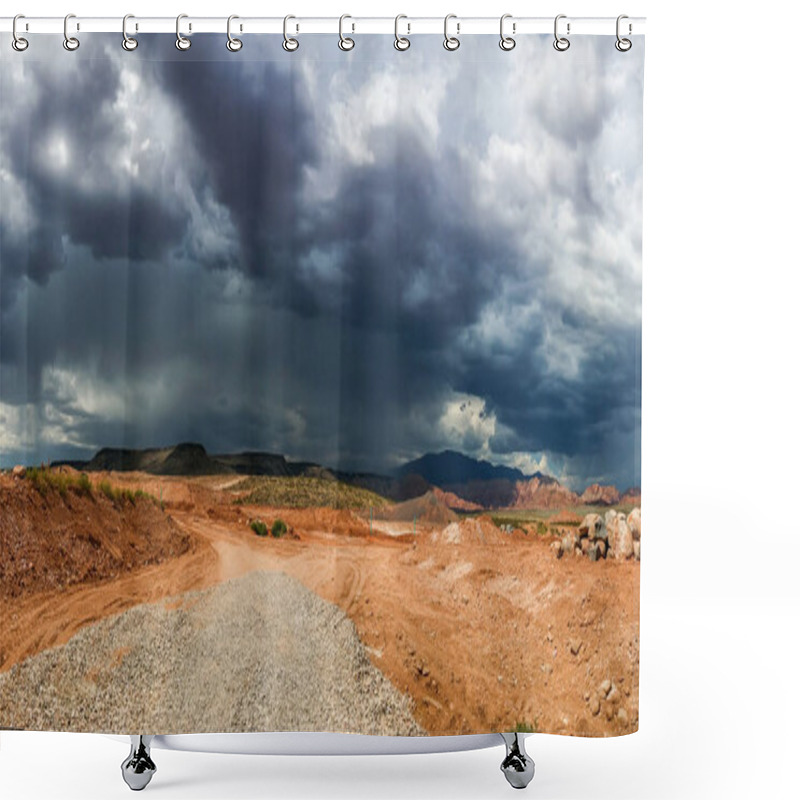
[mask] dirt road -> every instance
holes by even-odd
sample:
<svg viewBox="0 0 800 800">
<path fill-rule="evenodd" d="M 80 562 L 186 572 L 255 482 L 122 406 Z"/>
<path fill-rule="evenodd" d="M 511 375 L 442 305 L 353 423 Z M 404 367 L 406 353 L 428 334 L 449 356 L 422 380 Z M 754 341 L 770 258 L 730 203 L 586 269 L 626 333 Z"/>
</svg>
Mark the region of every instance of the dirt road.
<svg viewBox="0 0 800 800">
<path fill-rule="evenodd" d="M 299 540 L 255 537 L 246 520 L 265 513 L 265 509 L 188 506 L 170 511 L 180 528 L 191 535 L 196 545 L 191 554 L 110 582 L 27 599 L 10 609 L 10 627 L 3 631 L 3 670 L 29 655 L 67 641 L 80 627 L 137 605 L 194 589 L 207 588 L 255 570 L 282 571 L 343 610 L 352 621 L 373 662 L 398 690 L 412 697 L 416 721 L 430 733 L 450 734 L 510 730 L 519 725 L 538 730 L 595 736 L 631 732 L 638 727 L 638 628 L 639 564 L 589 561 L 577 558 L 556 559 L 545 542 L 533 537 L 486 544 L 442 542 L 423 530 L 416 539 L 370 534 L 345 515 L 329 520 L 323 513 L 274 509 L 298 534 Z"/>
<path fill-rule="evenodd" d="M 181 733 L 287 730 L 354 732 L 376 735 L 423 735 L 411 713 L 411 703 L 370 662 L 352 623 L 336 605 L 326 602 L 289 577 L 278 572 L 255 571 L 206 590 L 182 594 L 179 607 L 165 602 L 141 605 L 83 629 L 64 646 L 47 650 L 0 675 L 0 721 L 15 728 L 105 732 L 138 731 Z"/>
</svg>

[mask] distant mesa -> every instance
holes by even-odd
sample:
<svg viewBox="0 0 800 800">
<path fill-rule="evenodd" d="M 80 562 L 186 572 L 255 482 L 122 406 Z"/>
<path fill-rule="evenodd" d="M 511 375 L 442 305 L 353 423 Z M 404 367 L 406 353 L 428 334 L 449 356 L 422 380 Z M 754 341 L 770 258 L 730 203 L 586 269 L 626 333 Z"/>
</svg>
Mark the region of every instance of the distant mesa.
<svg viewBox="0 0 800 800">
<path fill-rule="evenodd" d="M 230 455 L 209 455 L 201 443 L 181 443 L 172 447 L 143 449 L 105 448 L 99 450 L 91 460 L 85 463 L 69 462 L 71 466 L 88 471 L 139 471 L 157 475 L 190 476 L 232 474 L 287 476 L 294 474 L 308 465 L 290 465 L 283 455 L 260 452 L 247 452 Z M 323 469 L 316 465 L 312 465 L 317 470 Z"/>
<path fill-rule="evenodd" d="M 103 448 L 88 462 L 58 462 L 88 471 L 141 471 L 156 475 L 189 476 L 234 474 L 281 477 L 308 477 L 340 482 L 364 489 L 399 503 L 424 499 L 426 510 L 435 507 L 458 512 L 471 512 L 505 508 L 555 510 L 584 506 L 640 505 L 641 495 L 639 488 L 629 488 L 622 496 L 616 487 L 594 483 L 579 494 L 564 486 L 555 478 L 540 472 L 528 476 L 516 468 L 495 465 L 451 450 L 426 455 L 408 462 L 390 475 L 344 471 L 328 468 L 315 463 L 290 461 L 282 454 L 252 451 L 233 454 L 209 455 L 201 443 L 182 443 L 171 447 L 146 449 Z"/>
<path fill-rule="evenodd" d="M 214 456 L 213 461 L 239 474 L 278 476 L 288 476 L 292 474 L 290 467 L 285 457 L 281 455 L 263 452 L 245 452 L 240 454 Z"/>
<path fill-rule="evenodd" d="M 192 476 L 216 474 L 233 471 L 208 456 L 205 449 L 201 444 L 191 443 L 183 443 L 172 447 L 140 450 L 111 448 L 103 448 L 83 468 L 88 471 L 141 471 L 158 475 L 181 475 Z"/>
</svg>

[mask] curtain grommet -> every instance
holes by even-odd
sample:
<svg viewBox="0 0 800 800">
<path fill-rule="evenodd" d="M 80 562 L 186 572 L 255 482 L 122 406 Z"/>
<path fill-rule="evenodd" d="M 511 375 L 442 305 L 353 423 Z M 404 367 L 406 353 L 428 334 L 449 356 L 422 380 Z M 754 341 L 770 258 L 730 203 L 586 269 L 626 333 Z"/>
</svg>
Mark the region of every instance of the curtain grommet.
<svg viewBox="0 0 800 800">
<path fill-rule="evenodd" d="M 407 15 L 401 14 L 396 16 L 395 21 L 395 32 L 394 30 L 395 37 L 394 46 L 396 50 L 403 52 L 409 49 L 411 45 L 410 38 L 400 36 L 399 31 L 399 23 L 401 19 L 407 19 Z M 408 33 L 410 34 L 410 24 L 407 22 Z"/>
<path fill-rule="evenodd" d="M 553 45 L 556 50 L 560 52 L 564 52 L 569 49 L 571 42 L 567 37 L 570 33 L 571 24 L 567 21 L 567 36 L 560 36 L 558 28 L 560 20 L 568 18 L 565 14 L 560 14 L 555 17 L 554 26 L 554 41 Z"/>
<path fill-rule="evenodd" d="M 288 36 L 288 21 L 297 18 L 293 15 L 288 15 L 284 18 L 283 33 L 284 40 L 282 44 L 283 49 L 288 52 L 293 52 L 297 50 L 300 44 L 298 39 Z"/>
<path fill-rule="evenodd" d="M 63 46 L 66 51 L 74 52 L 80 45 L 79 38 L 69 35 L 68 28 L 69 20 L 76 18 L 76 15 L 70 13 L 65 16 L 64 21 L 64 35 Z M 78 26 L 76 30 L 80 30 Z"/>
<path fill-rule="evenodd" d="M 628 38 L 621 37 L 620 30 L 620 24 L 623 19 L 629 19 L 628 15 L 621 15 L 617 18 L 616 25 L 616 37 L 615 48 L 620 52 L 628 52 L 632 47 L 632 41 Z M 629 22 L 628 29 L 629 36 L 632 31 L 632 26 Z"/>
<path fill-rule="evenodd" d="M 513 19 L 512 14 L 503 14 L 500 19 L 500 37 L 499 46 L 504 52 L 509 52 L 515 48 L 516 44 L 516 40 L 511 36 L 504 34 L 504 24 L 506 19 Z M 512 32 L 516 34 L 516 24 L 512 23 Z"/>
<path fill-rule="evenodd" d="M 185 51 L 190 48 L 192 43 L 190 39 L 181 34 L 180 27 L 181 20 L 188 18 L 188 14 L 179 14 L 176 19 L 176 40 L 175 45 L 178 50 Z"/>
<path fill-rule="evenodd" d="M 461 43 L 458 35 L 454 36 L 450 36 L 448 30 L 449 19 L 457 19 L 456 14 L 447 14 L 444 20 L 444 38 L 443 45 L 446 50 L 453 52 L 459 48 Z M 460 23 L 457 22 L 456 29 L 457 35 L 460 31 Z"/>
</svg>

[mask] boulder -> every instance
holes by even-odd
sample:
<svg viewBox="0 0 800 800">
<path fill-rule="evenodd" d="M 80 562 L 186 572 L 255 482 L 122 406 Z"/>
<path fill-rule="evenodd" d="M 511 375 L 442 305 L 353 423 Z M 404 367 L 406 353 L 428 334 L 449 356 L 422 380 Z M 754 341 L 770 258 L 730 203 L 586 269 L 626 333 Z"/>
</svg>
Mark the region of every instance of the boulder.
<svg viewBox="0 0 800 800">
<path fill-rule="evenodd" d="M 563 537 L 561 541 L 562 549 L 565 554 L 570 553 L 574 551 L 576 547 L 576 536 L 572 533 L 568 533 Z"/>
<path fill-rule="evenodd" d="M 563 547 L 561 541 L 554 541 L 550 545 L 557 559 L 561 558 L 563 554 Z"/>
<path fill-rule="evenodd" d="M 631 511 L 627 518 L 627 523 L 634 541 L 639 541 L 641 532 L 641 513 L 640 508 L 636 507 Z"/>
<path fill-rule="evenodd" d="M 634 550 L 633 546 L 634 542 L 625 516 L 621 514 L 617 516 L 616 525 L 616 537 L 614 549 L 614 554 L 617 559 L 628 559 L 634 556 Z"/>
<path fill-rule="evenodd" d="M 17 479 L 24 478 L 26 474 L 26 468 L 21 465 L 15 465 L 12 470 L 12 476 Z"/>
<path fill-rule="evenodd" d="M 597 540 L 595 543 L 596 551 L 597 549 L 598 558 L 605 558 L 607 553 L 607 543 L 603 540 Z"/>
<path fill-rule="evenodd" d="M 633 555 L 636 561 L 640 561 L 641 556 L 640 553 L 640 541 L 634 540 L 633 545 Z"/>
<path fill-rule="evenodd" d="M 595 513 L 590 513 L 585 516 L 578 529 L 579 532 L 582 537 L 587 537 L 591 540 L 607 538 L 606 526 L 602 517 Z"/>
<path fill-rule="evenodd" d="M 604 520 L 604 525 L 606 532 L 606 538 L 609 550 L 614 551 L 616 550 L 617 526 L 618 513 L 613 509 L 606 512 Z"/>
</svg>

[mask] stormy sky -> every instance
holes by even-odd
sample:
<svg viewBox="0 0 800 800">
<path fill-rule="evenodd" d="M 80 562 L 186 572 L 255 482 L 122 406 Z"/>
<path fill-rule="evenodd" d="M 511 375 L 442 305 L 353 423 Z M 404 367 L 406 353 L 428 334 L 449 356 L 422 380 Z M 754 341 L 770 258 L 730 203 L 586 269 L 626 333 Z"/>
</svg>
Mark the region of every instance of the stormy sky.
<svg viewBox="0 0 800 800">
<path fill-rule="evenodd" d="M 609 37 L 576 37 L 567 53 L 556 53 L 549 37 L 523 37 L 513 52 L 500 51 L 496 36 L 466 37 L 458 52 L 445 52 L 440 37 L 420 36 L 401 54 L 386 36 L 360 36 L 353 52 L 342 53 L 331 36 L 302 36 L 300 50 L 287 55 L 276 36 L 245 36 L 243 51 L 231 55 L 218 35 L 197 36 L 190 51 L 179 53 L 171 36 L 147 35 L 134 53 L 123 52 L 117 35 L 86 35 L 74 54 L 62 49 L 60 36 L 34 36 L 26 53 L 0 48 L 0 465 L 86 457 L 102 446 L 146 447 L 198 440 L 211 452 L 267 450 L 343 468 L 383 471 L 427 452 L 448 448 L 531 472 L 541 468 L 576 489 L 595 481 L 639 485 L 641 318 L 642 45 L 620 55 Z"/>
</svg>

